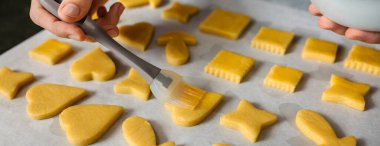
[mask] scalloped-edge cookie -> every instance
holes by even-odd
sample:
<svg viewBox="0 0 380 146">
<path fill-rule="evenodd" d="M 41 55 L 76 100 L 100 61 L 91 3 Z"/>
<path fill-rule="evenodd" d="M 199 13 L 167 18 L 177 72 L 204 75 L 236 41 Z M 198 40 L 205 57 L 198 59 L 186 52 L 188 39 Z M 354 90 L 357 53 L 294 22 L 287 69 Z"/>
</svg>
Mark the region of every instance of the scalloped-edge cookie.
<svg viewBox="0 0 380 146">
<path fill-rule="evenodd" d="M 261 27 L 261 28 L 256 36 L 252 39 L 251 46 L 253 48 L 255 48 L 270 52 L 277 55 L 284 55 L 294 37 L 294 33 L 290 32 L 287 32 L 270 28 L 268 27 Z"/>
<path fill-rule="evenodd" d="M 365 46 L 354 45 L 344 63 L 344 67 L 351 69 L 357 70 L 363 72 L 364 72 L 375 75 L 380 76 L 380 50 L 377 50 L 374 48 L 365 47 Z"/>
<path fill-rule="evenodd" d="M 255 61 L 253 58 L 235 53 L 230 51 L 225 50 L 221 50 L 204 68 L 205 72 L 214 76 L 228 80 L 235 83 L 240 83 L 253 66 Z"/>
</svg>

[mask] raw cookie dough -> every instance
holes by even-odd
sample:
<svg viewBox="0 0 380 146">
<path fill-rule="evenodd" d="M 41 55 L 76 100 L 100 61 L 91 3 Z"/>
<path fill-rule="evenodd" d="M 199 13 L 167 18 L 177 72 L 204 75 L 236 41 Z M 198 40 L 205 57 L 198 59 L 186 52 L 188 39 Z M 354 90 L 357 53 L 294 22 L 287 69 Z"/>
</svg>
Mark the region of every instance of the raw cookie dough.
<svg viewBox="0 0 380 146">
<path fill-rule="evenodd" d="M 78 105 L 72 106 L 66 109 L 60 114 L 59 118 L 60 124 L 62 128 L 65 132 L 70 143 L 74 145 L 88 145 L 94 143 L 101 137 L 105 134 L 105 133 L 113 124 L 124 112 L 124 108 L 120 106 L 114 105 L 104 105 L 91 104 L 87 105 Z"/>
<path fill-rule="evenodd" d="M 250 70 L 252 68 L 255 61 L 253 58 L 242 55 L 230 51 L 224 50 L 222 50 L 205 66 L 204 71 L 207 73 L 215 76 L 221 78 L 231 81 L 235 83 L 240 83 L 244 77 Z"/>
<path fill-rule="evenodd" d="M 188 23 L 188 18 L 197 13 L 198 13 L 199 9 L 196 7 L 191 5 L 187 5 L 177 2 L 173 2 L 172 6 L 169 8 L 165 10 L 161 13 L 161 17 L 165 19 L 173 19 L 178 21 L 182 23 Z"/>
<path fill-rule="evenodd" d="M 165 103 L 165 107 L 172 115 L 172 119 L 176 125 L 190 127 L 198 124 L 206 118 L 216 107 L 222 100 L 223 99 L 222 95 L 216 93 L 210 92 L 208 92 L 203 98 L 195 109 L 192 110 L 190 109 L 178 107 L 167 102 Z"/>
<path fill-rule="evenodd" d="M 15 72 L 11 70 L 7 67 L 1 67 L 0 70 L 0 94 L 1 94 L 7 98 L 9 99 L 13 99 L 16 95 L 20 88 L 25 85 L 28 84 L 34 80 L 34 77 L 32 73 L 24 72 Z"/>
<path fill-rule="evenodd" d="M 201 32 L 212 34 L 223 37 L 228 38 L 226 39 L 236 40 L 245 29 L 248 25 L 250 23 L 251 19 L 250 17 L 245 15 L 229 11 L 220 9 L 215 9 L 199 26 L 199 28 Z"/>
<path fill-rule="evenodd" d="M 129 146 L 156 146 L 156 137 L 153 129 L 151 125 L 148 121 L 141 117 L 137 116 L 133 116 L 128 118 L 123 122 L 122 127 L 124 137 L 127 142 Z M 169 141 L 158 146 L 175 146 L 175 142 Z"/>
<path fill-rule="evenodd" d="M 380 50 L 377 50 L 374 48 L 365 47 L 365 46 L 354 45 L 344 63 L 344 67 L 351 69 L 353 69 L 371 74 L 380 76 Z"/>
<path fill-rule="evenodd" d="M 152 38 L 154 31 L 154 26 L 149 23 L 145 22 L 141 22 L 133 25 L 126 25 L 119 27 L 119 36 L 116 38 L 119 40 L 123 43 L 136 49 L 140 51 L 145 51 L 149 44 Z"/>
<path fill-rule="evenodd" d="M 246 138 L 252 142 L 256 142 L 262 128 L 269 126 L 273 124 L 277 121 L 277 117 L 275 114 L 262 110 L 256 108 L 252 105 L 246 100 L 241 100 L 235 112 L 228 113 L 221 117 L 220 122 L 220 124 L 226 127 L 237 130 Z"/>
<path fill-rule="evenodd" d="M 107 54 L 103 52 L 100 48 L 96 48 L 90 52 L 80 58 L 73 63 L 70 68 L 70 72 L 71 76 L 74 80 L 81 81 L 87 81 L 91 80 L 102 81 L 106 81 L 112 79 L 114 76 L 116 71 L 116 67 L 113 61 L 109 58 Z"/>
<path fill-rule="evenodd" d="M 261 27 L 261 28 L 256 36 L 252 39 L 251 46 L 253 48 L 255 48 L 263 50 L 279 55 L 284 55 L 287 49 L 294 37 L 294 34 L 290 32 L 287 32 L 274 29 L 266 27 Z"/>
<path fill-rule="evenodd" d="M 264 80 L 263 85 L 269 87 L 276 88 L 286 92 L 293 93 L 294 92 L 297 85 L 301 79 L 303 75 L 303 72 L 300 71 L 289 67 L 274 65 Z"/>
<path fill-rule="evenodd" d="M 29 51 L 29 54 L 30 58 L 31 58 L 38 61 L 43 62 L 50 65 L 53 65 L 57 63 L 67 56 L 72 52 L 72 47 L 70 44 L 63 42 L 58 41 L 53 39 L 49 39 L 37 47 Z"/>
<path fill-rule="evenodd" d="M 137 7 L 149 4 L 149 0 L 120 0 L 118 1 L 124 5 L 124 7 L 129 8 Z"/>
<path fill-rule="evenodd" d="M 85 89 L 55 84 L 42 84 L 31 87 L 27 92 L 26 96 L 28 103 L 27 108 L 27 112 L 29 116 L 33 119 L 44 119 L 52 117 L 58 114 L 63 110 L 69 106 L 80 100 L 86 96 L 87 92 Z"/>
<path fill-rule="evenodd" d="M 161 146 L 175 146 L 175 142 L 171 141 L 167 141 L 169 142 L 166 142 L 162 144 L 158 145 Z"/>
<path fill-rule="evenodd" d="M 160 35 L 157 39 L 157 43 L 160 45 L 166 45 L 165 51 L 166 55 L 166 58 L 167 62 L 173 65 L 182 65 L 186 63 L 188 61 L 189 57 L 189 52 L 188 45 L 194 45 L 198 42 L 197 41 L 195 37 L 185 32 L 169 32 L 162 35 Z"/>
<path fill-rule="evenodd" d="M 316 145 L 321 146 L 356 146 L 356 138 L 353 136 L 349 136 L 339 139 L 328 122 L 318 113 L 314 111 L 305 109 L 304 109 L 297 111 L 296 120 L 296 124 L 298 128 L 305 136 L 313 141 Z"/>
<path fill-rule="evenodd" d="M 132 94 L 132 95 L 137 97 L 140 99 L 144 100 L 148 100 L 150 96 L 150 86 L 148 83 L 135 69 L 131 68 L 130 70 L 127 78 L 115 84 L 114 89 L 115 93 L 128 94 Z"/>
<path fill-rule="evenodd" d="M 228 144 L 214 144 L 211 146 L 231 146 Z"/>
<path fill-rule="evenodd" d="M 314 38 L 308 38 L 306 41 L 302 54 L 302 58 L 305 59 L 319 61 L 327 63 L 334 63 L 336 56 L 337 51 L 338 49 L 338 45 L 335 43 L 327 41 Z"/>
<path fill-rule="evenodd" d="M 365 102 L 364 97 L 368 92 L 370 90 L 370 86 L 368 84 L 352 82 L 333 74 L 331 77 L 330 84 L 330 88 L 324 91 L 322 95 L 322 100 L 327 102 L 340 103 L 349 106 L 358 110 L 364 111 L 365 109 Z"/>
<path fill-rule="evenodd" d="M 156 8 L 160 6 L 162 4 L 162 0 L 149 0 L 149 3 L 152 8 Z"/>
<path fill-rule="evenodd" d="M 160 6 L 162 2 L 162 0 L 119 0 L 119 2 L 123 4 L 126 8 L 129 8 L 138 7 L 150 4 L 150 5 L 152 8 L 156 8 Z"/>
</svg>

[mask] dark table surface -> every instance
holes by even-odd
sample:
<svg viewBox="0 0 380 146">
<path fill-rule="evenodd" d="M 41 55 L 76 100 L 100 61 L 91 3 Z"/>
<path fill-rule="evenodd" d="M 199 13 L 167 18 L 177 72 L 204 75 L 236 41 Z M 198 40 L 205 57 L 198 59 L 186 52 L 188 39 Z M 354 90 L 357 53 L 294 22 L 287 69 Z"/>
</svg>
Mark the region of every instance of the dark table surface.
<svg viewBox="0 0 380 146">
<path fill-rule="evenodd" d="M 41 28 L 33 23 L 30 18 L 29 15 L 30 0 L 2 0 L 0 3 L 0 19 L 1 17 L 0 24 L 0 54 L 11 48 L 41 30 Z"/>
</svg>

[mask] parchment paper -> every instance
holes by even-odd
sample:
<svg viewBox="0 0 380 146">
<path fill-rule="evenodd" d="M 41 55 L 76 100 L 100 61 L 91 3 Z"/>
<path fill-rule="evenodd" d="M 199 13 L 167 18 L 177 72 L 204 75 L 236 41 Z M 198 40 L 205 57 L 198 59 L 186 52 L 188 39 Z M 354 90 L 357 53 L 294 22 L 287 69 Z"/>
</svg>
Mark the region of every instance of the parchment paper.
<svg viewBox="0 0 380 146">
<path fill-rule="evenodd" d="M 141 101 L 134 97 L 127 95 L 114 94 L 113 85 L 127 76 L 128 68 L 116 54 L 108 51 L 109 54 L 117 64 L 118 70 L 116 78 L 107 82 L 80 82 L 74 81 L 70 78 L 69 69 L 71 63 L 94 48 L 99 47 L 107 51 L 107 49 L 96 43 L 87 43 L 58 38 L 47 31 L 43 31 L 26 40 L 0 56 L 0 66 L 7 66 L 14 70 L 32 72 L 37 76 L 37 80 L 31 84 L 23 88 L 14 100 L 0 99 L 0 145 L 41 146 L 52 146 L 69 145 L 64 133 L 60 128 L 57 116 L 46 120 L 31 120 L 26 113 L 26 104 L 25 93 L 29 87 L 43 83 L 55 83 L 81 87 L 89 90 L 92 95 L 77 104 L 114 104 L 126 107 L 125 113 L 114 125 L 95 145 L 127 145 L 122 135 L 121 124 L 127 117 L 134 115 L 142 116 L 150 121 L 156 133 L 158 144 L 170 140 L 175 141 L 178 145 L 201 146 L 207 146 L 216 143 L 226 143 L 242 146 L 246 145 L 279 146 L 291 145 L 295 146 L 306 145 L 314 145 L 297 130 L 294 124 L 294 117 L 297 109 L 306 108 L 318 111 L 330 122 L 339 137 L 353 135 L 358 138 L 358 145 L 365 146 L 374 146 L 379 144 L 380 128 L 380 95 L 379 91 L 380 77 L 343 68 L 343 61 L 352 45 L 364 43 L 347 40 L 331 32 L 319 29 L 317 25 L 317 18 L 311 16 L 307 11 L 308 1 L 292 0 L 179 0 L 178 1 L 198 6 L 202 11 L 190 20 L 189 24 L 184 25 L 175 21 L 161 20 L 160 12 L 170 6 L 168 1 L 164 6 L 153 10 L 149 6 L 133 9 L 127 9 L 122 18 L 119 25 L 130 24 L 143 21 L 151 22 L 155 27 L 155 36 L 148 50 L 143 53 L 134 51 L 137 55 L 159 67 L 176 71 L 184 76 L 193 83 L 207 90 L 225 94 L 223 102 L 200 124 L 191 128 L 176 126 L 171 120 L 170 113 L 165 110 L 161 102 L 154 98 L 146 102 Z M 225 128 L 219 124 L 219 118 L 224 114 L 235 110 L 241 98 L 246 99 L 259 108 L 275 113 L 279 116 L 278 122 L 269 128 L 264 128 L 257 143 L 252 144 L 236 131 Z M 233 41 L 198 32 L 197 25 L 215 8 L 221 8 L 250 15 L 254 21 L 238 41 Z M 363 112 L 355 110 L 343 105 L 322 102 L 320 98 L 322 93 L 328 86 L 331 73 L 335 73 L 354 81 L 369 83 L 372 87 L 370 92 L 366 97 L 366 110 Z M 235 84 L 204 73 L 203 68 L 215 55 L 221 49 L 225 49 L 252 57 L 256 59 L 254 67 L 241 84 Z M 199 41 L 198 45 L 190 47 L 191 58 L 188 64 L 178 67 L 174 67 L 165 62 L 164 46 L 158 46 L 154 43 L 156 36 L 169 31 L 186 31 L 196 36 Z M 266 26 L 294 32 L 298 35 L 285 56 L 277 56 L 250 47 L 250 41 L 261 26 Z M 289 94 L 263 87 L 262 82 L 270 68 L 274 64 L 286 65 L 301 70 L 305 73 L 295 93 Z M 27 51 L 37 46 L 49 38 L 53 38 L 73 44 L 75 53 L 54 67 L 29 59 Z M 300 56 L 306 37 L 315 37 L 332 41 L 339 44 L 339 51 L 336 64 L 326 64 L 302 60 Z M 380 46 L 372 45 L 366 45 L 372 47 L 380 48 Z"/>
</svg>

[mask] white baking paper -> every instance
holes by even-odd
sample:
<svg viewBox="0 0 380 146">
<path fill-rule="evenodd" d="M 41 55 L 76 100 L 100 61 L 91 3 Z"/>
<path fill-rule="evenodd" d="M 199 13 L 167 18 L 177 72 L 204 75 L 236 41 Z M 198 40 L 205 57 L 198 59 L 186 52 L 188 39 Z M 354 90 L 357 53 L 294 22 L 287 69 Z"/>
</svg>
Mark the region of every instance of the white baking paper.
<svg viewBox="0 0 380 146">
<path fill-rule="evenodd" d="M 348 40 L 331 32 L 320 29 L 317 25 L 317 18 L 310 15 L 307 11 L 309 1 L 295 0 L 178 0 L 178 1 L 198 6 L 201 10 L 199 14 L 191 18 L 189 24 L 181 24 L 175 21 L 161 20 L 160 15 L 161 11 L 169 7 L 169 2 L 165 1 L 165 5 L 157 9 L 152 9 L 148 6 L 134 9 L 127 9 L 123 15 L 120 25 L 137 23 L 143 21 L 152 23 L 155 27 L 155 36 L 148 50 L 144 53 L 133 51 L 137 55 L 159 67 L 176 71 L 204 89 L 224 94 L 224 101 L 202 123 L 193 127 L 181 127 L 172 123 L 170 114 L 164 108 L 161 102 L 153 98 L 145 102 L 128 95 L 113 94 L 113 85 L 127 76 L 128 68 L 117 55 L 96 43 L 87 43 L 58 38 L 47 31 L 43 31 L 26 40 L 0 56 L 0 66 L 7 66 L 14 70 L 34 73 L 37 78 L 35 82 L 23 88 L 14 100 L 0 99 L 0 145 L 27 146 L 53 146 L 69 145 L 64 133 L 60 128 L 57 116 L 46 120 L 31 120 L 27 115 L 25 93 L 29 87 L 43 83 L 55 83 L 81 87 L 89 90 L 92 94 L 78 104 L 113 104 L 125 106 L 125 113 L 103 137 L 93 145 L 114 146 L 127 145 L 122 135 L 121 125 L 123 120 L 130 116 L 137 115 L 146 118 L 153 126 L 159 143 L 171 140 L 182 146 L 209 146 L 214 143 L 227 143 L 238 146 L 252 145 L 263 146 L 309 145 L 313 143 L 304 137 L 296 128 L 294 124 L 294 115 L 298 109 L 305 108 L 317 111 L 327 118 L 339 137 L 353 135 L 358 138 L 358 145 L 365 146 L 374 146 L 380 144 L 380 95 L 379 91 L 380 83 L 380 77 L 343 68 L 343 61 L 352 45 L 359 44 L 380 48 L 380 45 L 368 45 L 360 42 Z M 219 124 L 219 118 L 224 114 L 235 110 L 241 98 L 246 99 L 259 108 L 275 113 L 279 116 L 278 122 L 272 126 L 263 129 L 257 143 L 251 143 L 238 132 L 224 127 Z M 71 63 L 97 46 L 109 52 L 108 53 L 117 62 L 118 70 L 115 79 L 107 82 L 80 82 L 74 81 L 70 78 L 69 69 Z M 199 23 L 215 8 L 220 8 L 246 14 L 252 17 L 252 24 L 237 41 L 233 41 L 199 32 L 197 28 Z M 355 110 L 344 105 L 322 102 L 320 98 L 323 91 L 328 88 L 331 73 L 335 73 L 355 81 L 371 84 L 371 91 L 366 97 L 366 110 L 362 112 Z M 249 73 L 241 84 L 235 84 L 204 73 L 203 68 L 220 49 L 226 49 L 255 58 L 256 62 L 254 68 Z M 154 42 L 157 36 L 169 31 L 185 31 L 195 35 L 199 42 L 197 46 L 190 46 L 191 59 L 186 65 L 175 67 L 165 62 L 164 46 L 159 46 Z M 250 47 L 250 41 L 262 25 L 296 33 L 296 39 L 285 56 L 277 56 Z M 273 64 L 285 65 L 301 70 L 305 73 L 295 93 L 289 94 L 262 86 L 262 81 Z M 75 53 L 54 67 L 33 60 L 28 57 L 28 51 L 48 39 L 53 38 L 73 44 Z M 315 37 L 332 41 L 339 44 L 339 51 L 336 64 L 326 64 L 302 60 L 300 55 L 305 41 L 307 37 Z"/>
</svg>

